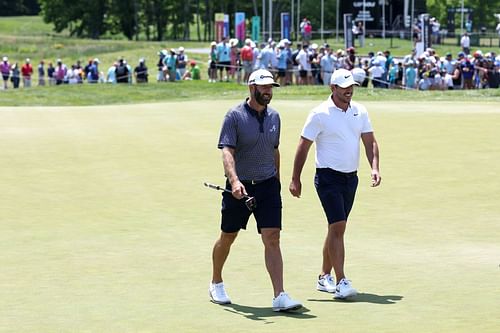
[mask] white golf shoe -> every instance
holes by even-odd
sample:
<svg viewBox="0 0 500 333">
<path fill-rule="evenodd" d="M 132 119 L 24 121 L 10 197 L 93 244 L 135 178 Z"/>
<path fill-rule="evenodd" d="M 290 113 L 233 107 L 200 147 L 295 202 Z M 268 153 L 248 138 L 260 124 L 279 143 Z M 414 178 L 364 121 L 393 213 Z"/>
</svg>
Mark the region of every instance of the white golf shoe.
<svg viewBox="0 0 500 333">
<path fill-rule="evenodd" d="M 217 304 L 231 304 L 231 301 L 226 292 L 224 286 L 223 282 L 219 282 L 221 283 L 210 283 L 209 286 L 209 296 L 211 297 L 211 301 Z"/>
<path fill-rule="evenodd" d="M 330 274 L 326 274 L 322 276 L 321 275 L 318 277 L 317 286 L 317 290 L 323 292 L 334 293 L 336 289 L 336 286 L 332 277 Z"/>
<path fill-rule="evenodd" d="M 336 287 L 334 298 L 339 299 L 343 299 L 357 295 L 357 291 L 352 286 L 350 281 L 345 278 L 342 278 Z"/>
<path fill-rule="evenodd" d="M 273 311 L 277 312 L 282 311 L 296 310 L 302 307 L 302 304 L 299 302 L 290 298 L 288 294 L 284 292 L 281 292 L 278 296 L 274 298 L 272 303 Z"/>
</svg>

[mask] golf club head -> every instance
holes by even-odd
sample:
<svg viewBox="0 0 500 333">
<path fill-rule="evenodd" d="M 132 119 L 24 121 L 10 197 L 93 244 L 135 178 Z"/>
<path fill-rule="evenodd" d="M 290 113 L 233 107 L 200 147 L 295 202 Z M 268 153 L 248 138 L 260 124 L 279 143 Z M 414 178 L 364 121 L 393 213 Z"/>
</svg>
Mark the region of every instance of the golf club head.
<svg viewBox="0 0 500 333">
<path fill-rule="evenodd" d="M 257 203 L 255 198 L 253 197 L 247 197 L 245 200 L 245 204 L 249 211 L 253 211 L 257 206 Z"/>
</svg>

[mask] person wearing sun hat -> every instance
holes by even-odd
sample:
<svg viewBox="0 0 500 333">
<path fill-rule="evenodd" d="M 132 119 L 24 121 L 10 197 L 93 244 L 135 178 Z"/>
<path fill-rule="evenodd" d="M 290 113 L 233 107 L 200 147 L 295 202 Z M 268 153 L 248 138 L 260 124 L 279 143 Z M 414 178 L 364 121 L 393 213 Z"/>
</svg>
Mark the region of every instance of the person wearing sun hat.
<svg viewBox="0 0 500 333">
<path fill-rule="evenodd" d="M 311 111 L 305 123 L 296 152 L 293 168 L 292 180 L 288 188 L 294 197 L 300 198 L 302 191 L 302 186 L 300 178 L 310 147 L 316 142 L 316 171 L 314 184 L 327 218 L 328 228 L 326 238 L 324 242 L 321 271 L 317 281 L 317 291 L 334 293 L 334 298 L 342 299 L 355 296 L 357 292 L 347 278 L 344 271 L 344 261 L 345 257 L 344 238 L 347 222 L 353 204 L 358 182 L 357 170 L 359 165 L 360 139 L 364 145 L 366 154 L 371 170 L 371 187 L 377 187 L 381 181 L 379 169 L 379 157 L 378 146 L 366 108 L 362 105 L 352 101 L 353 87 L 359 85 L 354 79 L 352 73 L 345 69 L 338 69 L 333 74 L 330 81 L 331 94 L 329 98 Z M 331 275 L 333 267 L 335 278 Z"/>
<path fill-rule="evenodd" d="M 226 181 L 226 192 L 222 192 L 221 231 L 212 251 L 212 278 L 209 284 L 209 294 L 211 301 L 217 304 L 231 304 L 222 275 L 223 267 L 238 233 L 246 228 L 249 218 L 253 213 L 264 247 L 265 263 L 272 283 L 274 295 L 272 302 L 272 311 L 287 311 L 302 308 L 301 303 L 294 300 L 285 292 L 283 284 L 283 264 L 280 246 L 280 236 L 282 225 L 282 210 L 279 151 L 281 123 L 279 113 L 269 106 L 273 96 L 273 87 L 279 87 L 271 73 L 263 68 L 251 73 L 248 82 L 249 98 L 233 107 L 226 113 L 220 133 L 218 147 L 221 151 Z M 254 197 L 257 206 L 250 208 L 244 204 L 247 197 Z M 256 282 L 248 280 L 247 285 L 250 289 Z M 249 275 L 243 273 L 242 277 Z"/>
<path fill-rule="evenodd" d="M 27 88 L 31 87 L 31 77 L 33 73 L 33 68 L 31 64 L 31 60 L 28 58 L 26 58 L 25 63 L 21 68 L 21 72 L 23 81 L 23 84 L 24 88 Z"/>
<path fill-rule="evenodd" d="M 177 60 L 177 70 L 179 73 L 180 77 L 183 77 L 186 71 L 187 64 L 189 63 L 188 58 L 189 57 L 185 54 L 185 50 L 183 46 L 180 46 L 178 49 Z"/>
<path fill-rule="evenodd" d="M 9 63 L 8 58 L 7 56 L 3 56 L 2 61 L 0 64 L 0 73 L 2 76 L 4 85 L 4 89 L 7 89 L 8 87 L 8 79 L 9 81 L 11 67 Z"/>
</svg>

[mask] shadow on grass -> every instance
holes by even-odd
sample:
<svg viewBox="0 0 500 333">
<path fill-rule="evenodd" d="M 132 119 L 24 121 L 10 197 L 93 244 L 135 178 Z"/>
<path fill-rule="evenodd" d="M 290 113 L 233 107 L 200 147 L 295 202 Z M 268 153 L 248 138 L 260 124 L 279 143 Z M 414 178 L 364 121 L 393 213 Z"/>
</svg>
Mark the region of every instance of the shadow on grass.
<svg viewBox="0 0 500 333">
<path fill-rule="evenodd" d="M 397 295 L 380 295 L 368 293 L 359 293 L 355 296 L 350 298 L 344 299 L 308 299 L 308 301 L 317 302 L 331 302 L 354 303 L 362 303 L 360 302 L 379 304 L 394 304 L 400 301 L 405 297 Z"/>
<path fill-rule="evenodd" d="M 312 319 L 317 317 L 313 315 L 307 314 L 310 310 L 305 307 L 294 311 L 286 311 L 274 312 L 271 307 L 257 307 L 241 305 L 232 303 L 232 304 L 223 305 L 226 311 L 234 313 L 242 316 L 248 319 L 258 321 L 265 321 L 266 324 L 274 322 L 268 320 L 273 317 L 283 316 L 292 318 L 301 319 Z"/>
</svg>

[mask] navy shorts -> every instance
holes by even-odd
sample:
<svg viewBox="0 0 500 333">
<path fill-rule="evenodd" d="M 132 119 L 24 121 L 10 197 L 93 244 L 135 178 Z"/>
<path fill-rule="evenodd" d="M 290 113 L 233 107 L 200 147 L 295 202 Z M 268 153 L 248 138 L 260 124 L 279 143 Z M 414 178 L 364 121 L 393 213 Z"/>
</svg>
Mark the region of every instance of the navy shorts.
<svg viewBox="0 0 500 333">
<path fill-rule="evenodd" d="M 347 221 L 350 212 L 353 205 L 358 183 L 357 172 L 344 173 L 328 168 L 317 168 L 315 176 L 315 186 L 329 224 L 341 221 Z"/>
<path fill-rule="evenodd" d="M 255 184 L 253 184 L 242 181 L 249 196 L 256 198 L 257 207 L 251 212 L 245 205 L 245 199 L 239 200 L 233 197 L 231 193 L 223 192 L 222 208 L 221 231 L 228 233 L 232 233 L 237 232 L 241 229 L 245 229 L 251 214 L 253 214 L 257 223 L 257 229 L 260 234 L 262 228 L 277 228 L 281 229 L 282 214 L 281 185 L 276 176 Z M 228 181 L 226 181 L 226 189 L 231 190 L 231 187 Z"/>
<path fill-rule="evenodd" d="M 231 62 L 229 61 L 222 62 L 222 61 L 218 63 L 219 69 L 221 71 L 223 71 L 225 69 L 226 71 L 230 70 L 231 64 Z"/>
</svg>

